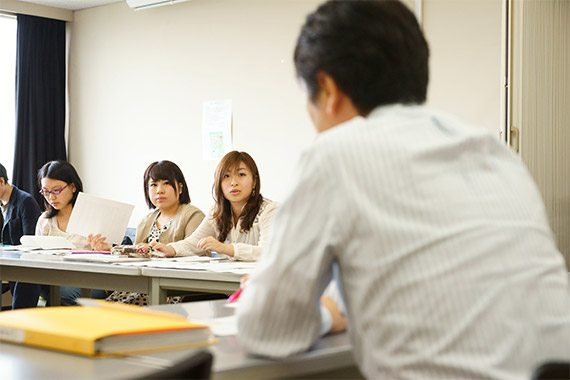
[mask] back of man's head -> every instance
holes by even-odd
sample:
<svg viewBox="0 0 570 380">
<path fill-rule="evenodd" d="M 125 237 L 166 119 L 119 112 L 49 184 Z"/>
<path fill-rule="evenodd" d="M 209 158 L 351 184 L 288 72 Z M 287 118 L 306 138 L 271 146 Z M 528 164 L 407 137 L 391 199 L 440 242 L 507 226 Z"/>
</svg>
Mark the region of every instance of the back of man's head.
<svg viewBox="0 0 570 380">
<path fill-rule="evenodd" d="M 428 81 L 428 64 L 429 50 L 426 41 L 414 15 L 405 5 L 398 1 L 379 0 L 369 1 L 342 1 L 334 0 L 323 4 L 313 13 L 308 16 L 298 39 L 294 57 L 298 77 L 303 81 L 307 88 L 311 99 L 315 100 L 319 90 L 318 73 L 323 72 L 331 76 L 337 84 L 342 92 L 346 94 L 360 113 L 365 115 L 378 106 L 398 103 L 411 104 L 420 104 L 425 101 Z"/>
<path fill-rule="evenodd" d="M 0 178 L 2 178 L 4 179 L 4 183 L 7 183 L 8 181 L 8 176 L 5 168 L 0 162 Z"/>
</svg>

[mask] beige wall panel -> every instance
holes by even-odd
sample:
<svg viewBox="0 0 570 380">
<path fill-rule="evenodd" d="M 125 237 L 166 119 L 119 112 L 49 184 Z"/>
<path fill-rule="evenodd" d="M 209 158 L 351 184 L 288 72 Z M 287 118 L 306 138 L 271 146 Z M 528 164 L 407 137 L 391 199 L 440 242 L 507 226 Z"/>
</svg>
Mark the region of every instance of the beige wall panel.
<svg viewBox="0 0 570 380">
<path fill-rule="evenodd" d="M 423 0 L 423 26 L 430 48 L 431 57 L 430 64 L 430 84 L 427 104 L 457 115 L 477 125 L 488 129 L 499 136 L 501 125 L 500 111 L 502 86 L 501 71 L 501 54 L 502 0 Z"/>
<path fill-rule="evenodd" d="M 527 0 L 513 2 L 513 125 L 520 130 L 520 155 L 533 176 L 544 199 L 549 220 L 556 237 L 559 248 L 564 255 L 570 268 L 570 158 L 570 0 Z"/>
</svg>

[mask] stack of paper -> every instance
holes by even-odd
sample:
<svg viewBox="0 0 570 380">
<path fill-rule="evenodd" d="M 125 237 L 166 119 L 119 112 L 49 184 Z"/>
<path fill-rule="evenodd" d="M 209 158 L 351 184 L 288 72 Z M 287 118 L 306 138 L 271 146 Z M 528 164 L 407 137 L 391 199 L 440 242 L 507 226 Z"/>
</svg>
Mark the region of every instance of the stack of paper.
<svg viewBox="0 0 570 380">
<path fill-rule="evenodd" d="M 45 236 L 27 235 L 23 235 L 20 240 L 22 245 L 20 246 L 13 246 L 12 248 L 15 250 L 25 251 L 41 249 L 46 250 L 74 249 L 76 248 L 71 241 L 68 240 L 61 236 Z"/>
<path fill-rule="evenodd" d="M 135 262 L 148 261 L 148 258 L 135 258 L 129 257 L 125 255 L 112 255 L 108 253 L 101 253 L 80 252 L 67 255 L 63 257 L 63 261 L 85 262 L 100 263 L 108 263 L 112 264 L 119 263 L 130 263 Z"/>
<path fill-rule="evenodd" d="M 208 271 L 220 273 L 230 273 L 243 275 L 248 274 L 255 268 L 256 262 L 248 262 L 234 261 L 225 259 L 207 258 L 196 257 L 196 260 L 183 260 L 167 258 L 165 259 L 153 259 L 142 262 L 120 262 L 121 265 L 154 268 L 172 269 L 198 271 Z"/>
</svg>

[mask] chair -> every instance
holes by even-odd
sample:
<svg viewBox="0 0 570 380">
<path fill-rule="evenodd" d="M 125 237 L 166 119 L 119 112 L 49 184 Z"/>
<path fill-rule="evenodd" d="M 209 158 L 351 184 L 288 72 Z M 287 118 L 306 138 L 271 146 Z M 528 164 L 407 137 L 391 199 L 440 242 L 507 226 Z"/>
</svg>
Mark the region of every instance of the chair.
<svg viewBox="0 0 570 380">
<path fill-rule="evenodd" d="M 570 380 L 570 361 L 565 362 L 547 362 L 543 364 L 536 368 L 532 375 L 531 380 Z"/>
<path fill-rule="evenodd" d="M 162 379 L 166 380 L 181 379 L 210 379 L 213 357 L 211 353 L 204 351 L 200 351 L 185 359 L 171 367 L 164 369 L 138 379 L 139 380 L 155 380 Z"/>
<path fill-rule="evenodd" d="M 121 243 L 121 245 L 133 245 L 135 241 L 136 231 L 136 229 L 134 228 L 127 228 L 125 234 Z"/>
<path fill-rule="evenodd" d="M 1 292 L 2 294 L 10 290 L 9 283 L 3 281 L 2 284 L 2 290 Z"/>
</svg>

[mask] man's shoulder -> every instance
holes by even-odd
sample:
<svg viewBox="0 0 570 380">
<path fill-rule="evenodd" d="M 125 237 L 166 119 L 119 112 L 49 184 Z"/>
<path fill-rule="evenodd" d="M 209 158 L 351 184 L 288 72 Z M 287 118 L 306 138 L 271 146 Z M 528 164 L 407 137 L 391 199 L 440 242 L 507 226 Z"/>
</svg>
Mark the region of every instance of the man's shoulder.
<svg viewBox="0 0 570 380">
<path fill-rule="evenodd" d="M 23 190 L 22 190 L 15 186 L 13 186 L 13 193 L 15 196 L 17 200 L 26 200 L 31 199 L 35 201 L 32 195 L 29 193 Z"/>
<path fill-rule="evenodd" d="M 368 154 L 372 151 L 379 152 L 389 152 L 395 149 L 400 150 L 442 142 L 447 143 L 451 138 L 455 141 L 464 140 L 475 141 L 480 144 L 490 139 L 498 143 L 494 135 L 486 128 L 473 125 L 455 116 L 424 105 L 411 105 L 395 104 L 376 108 L 365 117 L 357 116 L 320 134 L 311 148 L 321 153 L 336 156 L 348 155 L 353 156 Z"/>
<path fill-rule="evenodd" d="M 40 212 L 40 208 L 37 202 L 32 195 L 27 192 L 20 189 L 14 186 L 13 189 L 13 193 L 16 195 L 14 203 L 14 206 L 19 208 L 32 209 L 35 211 Z"/>
<path fill-rule="evenodd" d="M 310 161 L 316 164 L 320 164 L 333 163 L 337 157 L 342 157 L 351 151 L 353 146 L 366 137 L 364 135 L 367 122 L 365 118 L 358 116 L 348 121 L 338 125 L 326 131 L 320 133 L 312 144 L 304 152 L 306 156 L 311 156 Z"/>
</svg>

